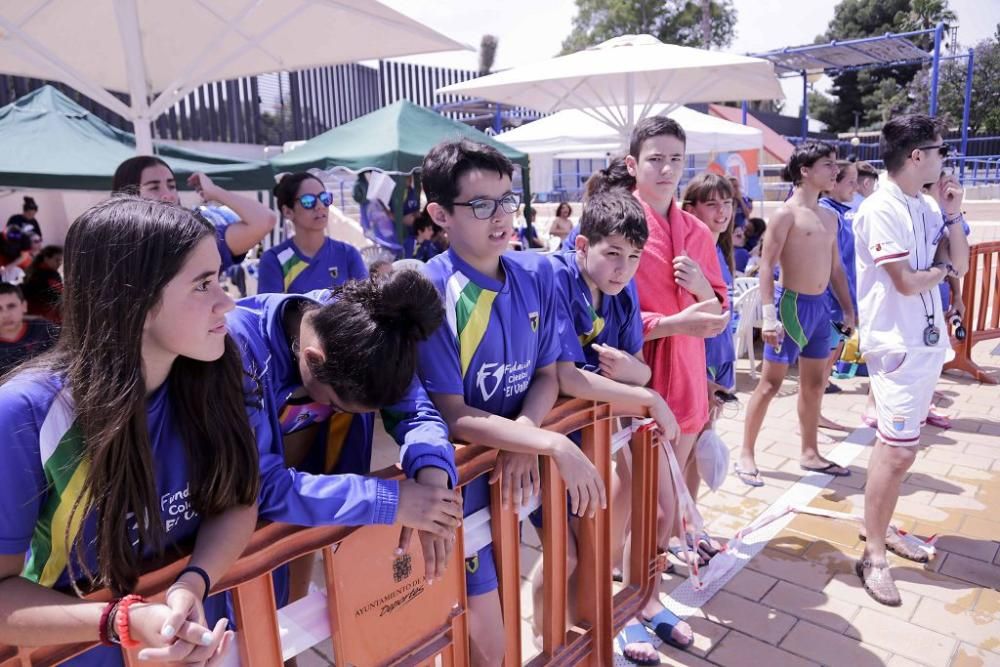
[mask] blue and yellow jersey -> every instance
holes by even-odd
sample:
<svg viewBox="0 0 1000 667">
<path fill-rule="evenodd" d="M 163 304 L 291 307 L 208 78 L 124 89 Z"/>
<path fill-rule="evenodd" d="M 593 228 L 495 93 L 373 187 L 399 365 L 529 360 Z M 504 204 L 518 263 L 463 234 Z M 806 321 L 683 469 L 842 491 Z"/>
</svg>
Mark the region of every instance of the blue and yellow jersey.
<svg viewBox="0 0 1000 667">
<path fill-rule="evenodd" d="M 282 293 L 303 294 L 309 291 L 334 288 L 350 280 L 363 280 L 368 278 L 368 271 L 359 251 L 349 244 L 327 238 L 318 252 L 312 257 L 306 257 L 290 239 L 268 250 L 261 257 L 258 272 L 258 293 Z"/>
<path fill-rule="evenodd" d="M 428 392 L 461 395 L 467 405 L 514 420 L 519 415 L 526 394 L 536 371 L 557 361 L 560 351 L 552 269 L 546 258 L 534 253 L 510 252 L 500 258 L 504 279 L 497 281 L 476 271 L 451 249 L 427 262 L 427 275 L 441 294 L 445 305 L 446 323 L 420 346 L 419 374 Z M 489 495 L 485 477 L 481 477 L 466 489 L 466 515 L 488 505 Z"/>
<path fill-rule="evenodd" d="M 597 343 L 616 348 L 633 355 L 641 350 L 643 342 L 643 329 L 635 283 L 631 282 L 616 296 L 603 295 L 601 304 L 596 309 L 592 301 L 590 290 L 577 264 L 575 251 L 554 253 L 548 257 L 553 267 L 556 285 L 556 294 L 561 303 L 559 324 L 561 347 L 560 361 L 572 361 L 582 368 L 596 372 L 599 367 L 599 357 L 592 344 Z"/>
<path fill-rule="evenodd" d="M 300 525 L 358 525 L 370 523 L 393 523 L 396 509 L 396 482 L 358 476 L 369 472 L 374 414 L 337 413 L 308 399 L 292 399 L 301 393 L 302 380 L 282 321 L 287 308 L 322 303 L 332 297 L 327 289 L 303 295 L 264 294 L 239 300 L 235 309 L 227 314 L 227 326 L 242 352 L 248 373 L 261 379 L 265 402 L 269 405 L 275 437 L 267 451 L 262 451 L 262 471 L 269 466 L 262 482 L 260 517 Z M 448 439 L 447 428 L 416 376 L 399 402 L 382 410 L 384 428 L 400 445 L 402 466 L 409 478 L 426 465 L 446 469 L 453 484 L 457 484 L 453 447 Z M 310 467 L 334 474 L 318 475 L 285 469 L 281 436 L 314 424 L 320 425 Z M 282 472 L 269 470 L 280 465 Z"/>
</svg>

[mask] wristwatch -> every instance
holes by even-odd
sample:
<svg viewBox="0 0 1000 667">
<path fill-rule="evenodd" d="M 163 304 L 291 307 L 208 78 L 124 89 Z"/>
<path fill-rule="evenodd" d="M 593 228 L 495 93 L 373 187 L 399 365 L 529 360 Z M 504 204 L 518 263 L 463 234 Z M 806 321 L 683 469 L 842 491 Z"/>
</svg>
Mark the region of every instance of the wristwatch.
<svg viewBox="0 0 1000 667">
<path fill-rule="evenodd" d="M 951 276 L 958 277 L 958 273 L 954 266 L 950 263 L 940 262 L 936 262 L 931 265 L 931 268 L 940 267 L 946 269 L 946 274 Z"/>
</svg>

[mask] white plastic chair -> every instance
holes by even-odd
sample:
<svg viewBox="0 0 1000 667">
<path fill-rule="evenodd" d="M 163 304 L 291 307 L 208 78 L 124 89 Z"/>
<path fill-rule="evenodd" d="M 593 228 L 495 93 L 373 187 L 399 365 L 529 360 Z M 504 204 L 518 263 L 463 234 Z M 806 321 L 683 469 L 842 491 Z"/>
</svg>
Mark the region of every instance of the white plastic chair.
<svg viewBox="0 0 1000 667">
<path fill-rule="evenodd" d="M 370 267 L 375 262 L 379 260 L 387 260 L 391 262 L 395 259 L 392 253 L 376 244 L 375 244 L 364 247 L 359 251 L 365 264 Z"/>
<path fill-rule="evenodd" d="M 738 300 L 744 293 L 750 289 L 759 286 L 759 280 L 756 276 L 748 277 L 742 276 L 734 278 L 733 295 L 734 302 Z"/>
<path fill-rule="evenodd" d="M 754 329 L 763 327 L 761 301 L 758 282 L 756 278 L 737 278 L 734 282 L 734 299 L 733 308 L 734 312 L 739 314 L 739 321 L 734 339 L 736 359 L 740 358 L 745 351 L 750 362 L 750 371 L 751 379 L 757 379 L 755 352 L 753 341 Z"/>
<path fill-rule="evenodd" d="M 393 263 L 393 271 L 410 270 L 414 270 L 426 275 L 426 267 L 424 262 L 414 258 L 408 258 L 397 260 Z"/>
</svg>

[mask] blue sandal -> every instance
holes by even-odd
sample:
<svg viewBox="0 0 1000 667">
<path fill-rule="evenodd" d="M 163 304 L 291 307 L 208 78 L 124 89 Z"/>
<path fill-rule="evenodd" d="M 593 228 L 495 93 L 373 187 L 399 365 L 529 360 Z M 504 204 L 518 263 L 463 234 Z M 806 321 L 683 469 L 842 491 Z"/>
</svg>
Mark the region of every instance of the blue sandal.
<svg viewBox="0 0 1000 667">
<path fill-rule="evenodd" d="M 693 636 L 690 641 L 683 643 L 673 638 L 672 632 L 675 628 L 682 620 L 675 614 L 667 609 L 663 609 L 651 619 L 647 619 L 639 617 L 640 622 L 653 632 L 663 642 L 681 650 L 685 650 L 693 644 Z"/>
<path fill-rule="evenodd" d="M 621 632 L 616 636 L 616 642 L 622 653 L 622 656 L 631 663 L 639 665 L 661 665 L 659 657 L 655 658 L 643 660 L 631 657 L 625 653 L 625 649 L 629 644 L 640 643 L 648 643 L 652 646 L 647 629 L 641 623 L 635 622 L 631 622 L 625 626 Z"/>
</svg>

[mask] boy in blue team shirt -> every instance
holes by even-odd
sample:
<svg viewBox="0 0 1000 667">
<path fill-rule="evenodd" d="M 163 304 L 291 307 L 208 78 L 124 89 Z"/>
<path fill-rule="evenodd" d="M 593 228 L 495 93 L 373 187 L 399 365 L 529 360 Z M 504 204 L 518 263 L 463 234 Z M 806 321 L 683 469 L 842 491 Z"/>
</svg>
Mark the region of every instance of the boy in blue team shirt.
<svg viewBox="0 0 1000 667">
<path fill-rule="evenodd" d="M 593 465 L 567 437 L 538 428 L 557 398 L 559 390 L 556 362 L 561 354 L 552 268 L 547 259 L 532 253 L 505 253 L 513 233 L 513 217 L 520 200 L 511 190 L 512 163 L 495 149 L 469 140 L 441 142 L 429 152 L 423 163 L 422 178 L 431 218 L 449 233 L 450 249 L 426 263 L 427 274 L 444 300 L 446 322 L 420 347 L 419 374 L 455 439 L 502 449 L 490 481 L 500 481 L 505 505 L 519 506 L 522 499 L 539 490 L 538 454 L 553 456 L 568 488 L 573 514 L 592 515 L 607 504 L 603 482 Z M 500 665 L 504 656 L 504 634 L 492 544 L 465 555 L 470 616 L 470 643 L 473 665 Z M 489 506 L 489 488 L 482 476 L 465 488 L 465 516 Z M 509 622 L 520 622 L 515 613 Z"/>
<path fill-rule="evenodd" d="M 643 334 L 641 316 L 636 290 L 633 280 L 648 233 L 641 207 L 633 196 L 623 188 L 595 194 L 588 202 L 581 217 L 580 233 L 575 240 L 576 250 L 548 256 L 556 275 L 556 292 L 562 312 L 559 325 L 561 348 L 558 369 L 560 388 L 564 394 L 591 400 L 620 402 L 648 409 L 665 436 L 670 439 L 676 435 L 677 423 L 666 403 L 658 393 L 645 387 L 650 377 L 650 370 L 642 358 Z"/>
<path fill-rule="evenodd" d="M 415 220 L 413 226 L 413 234 L 404 241 L 404 257 L 426 262 L 441 252 L 432 240 L 439 229 L 424 210 Z"/>
<path fill-rule="evenodd" d="M 562 393 L 590 400 L 615 402 L 620 405 L 633 405 L 638 413 L 648 409 L 666 439 L 671 440 L 679 436 L 679 428 L 672 412 L 658 393 L 646 387 L 651 373 L 642 356 L 643 328 L 637 292 L 633 281 L 648 234 L 644 211 L 637 199 L 622 187 L 593 194 L 587 201 L 580 219 L 579 233 L 574 240 L 575 250 L 548 256 L 556 275 L 556 291 L 563 313 L 560 323 L 561 353 L 557 369 Z M 630 489 L 627 459 L 619 458 L 613 490 L 613 543 L 624 544 Z M 568 571 L 571 575 L 576 565 L 575 540 L 570 540 Z M 540 570 L 536 569 L 533 575 L 537 610 L 541 589 Z M 575 538 L 578 521 L 571 520 L 571 528 Z M 628 449 L 620 454 L 626 458 Z"/>
</svg>

